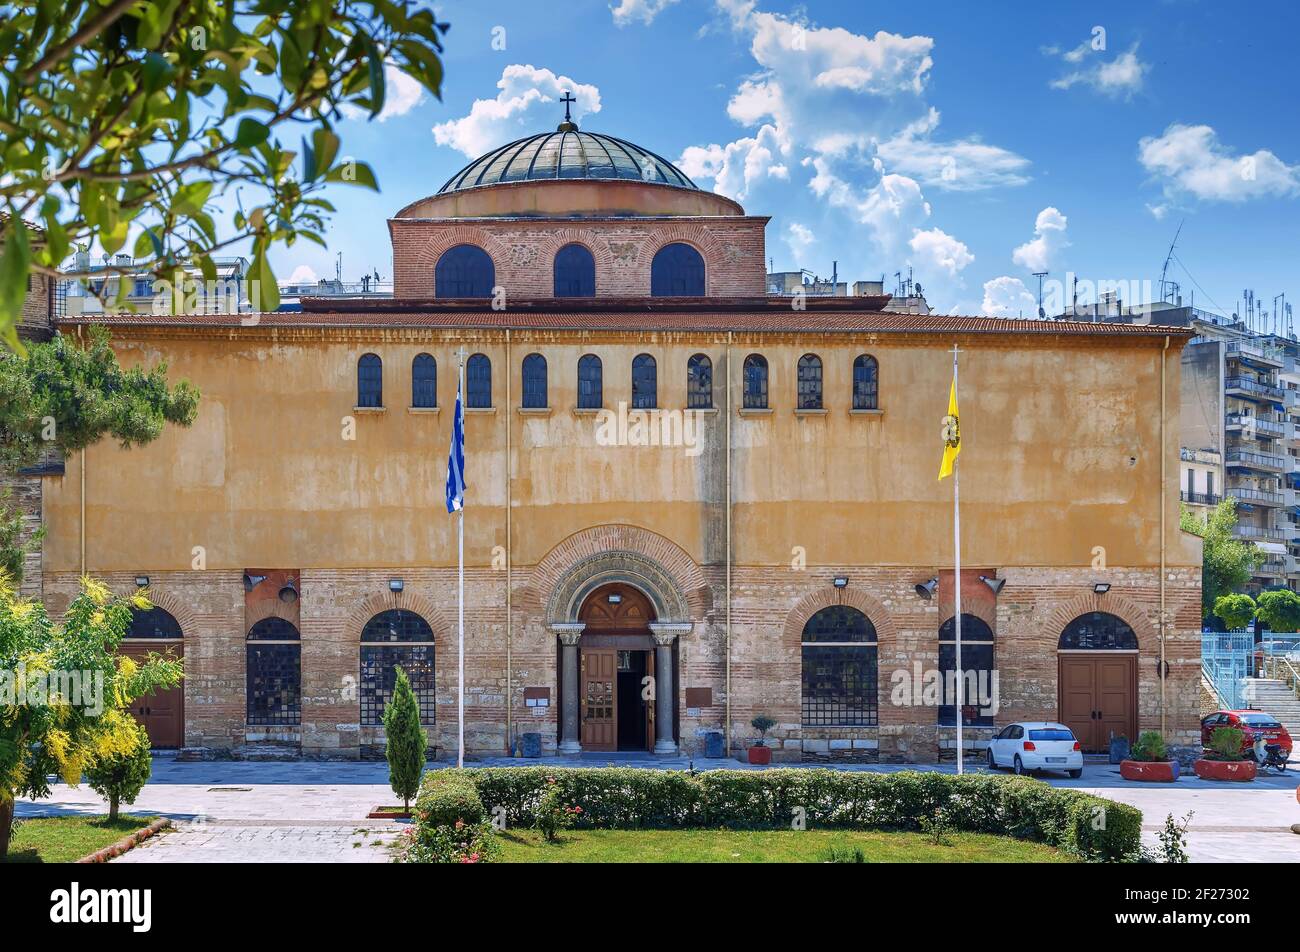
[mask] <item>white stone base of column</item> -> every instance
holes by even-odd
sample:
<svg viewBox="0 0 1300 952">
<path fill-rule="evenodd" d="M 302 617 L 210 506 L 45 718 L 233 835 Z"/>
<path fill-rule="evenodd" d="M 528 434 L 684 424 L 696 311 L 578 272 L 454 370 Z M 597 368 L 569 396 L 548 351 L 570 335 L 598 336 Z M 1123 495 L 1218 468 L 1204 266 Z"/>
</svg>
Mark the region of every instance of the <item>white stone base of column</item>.
<svg viewBox="0 0 1300 952">
<path fill-rule="evenodd" d="M 653 750 L 654 755 L 659 756 L 676 756 L 679 752 L 677 745 L 674 743 L 660 739 L 656 743 Z"/>
<path fill-rule="evenodd" d="M 576 741 L 562 741 L 557 748 L 557 753 L 564 755 L 573 755 L 580 754 L 582 750 L 580 742 Z"/>
</svg>

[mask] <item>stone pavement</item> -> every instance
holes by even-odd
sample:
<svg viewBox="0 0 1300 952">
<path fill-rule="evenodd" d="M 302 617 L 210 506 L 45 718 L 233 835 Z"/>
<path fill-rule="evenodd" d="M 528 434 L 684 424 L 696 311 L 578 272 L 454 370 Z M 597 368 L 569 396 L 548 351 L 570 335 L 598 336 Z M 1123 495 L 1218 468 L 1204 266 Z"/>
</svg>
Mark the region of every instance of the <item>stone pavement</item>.
<svg viewBox="0 0 1300 952">
<path fill-rule="evenodd" d="M 153 777 L 129 812 L 172 817 L 177 830 L 154 839 L 116 861 L 122 862 L 174 861 L 387 862 L 390 850 L 370 843 L 394 841 L 404 825 L 363 819 L 373 806 L 393 803 L 385 762 L 215 762 L 181 763 L 164 756 L 155 757 Z M 1186 775 L 1174 784 L 1141 784 L 1122 781 L 1114 765 L 1088 763 L 1080 780 L 1048 775 L 1044 779 L 1056 786 L 1080 789 L 1137 806 L 1144 813 L 1144 842 L 1154 845 L 1167 813 L 1179 818 L 1194 812 L 1187 844 L 1193 862 L 1300 862 L 1300 836 L 1289 831 L 1291 824 L 1300 823 L 1300 803 L 1295 799 L 1300 770 L 1262 775 L 1251 784 L 1211 783 Z M 56 783 L 50 798 L 38 802 L 18 801 L 18 817 L 104 812 L 104 802 L 85 785 L 75 789 Z M 580 758 L 548 758 L 524 761 L 490 757 L 473 765 L 597 766 L 613 762 L 628 766 L 682 769 L 691 763 L 685 758 L 663 760 L 584 755 Z M 908 769 L 955 771 L 949 766 L 846 765 L 840 769 L 892 772 Z M 694 760 L 695 769 L 753 769 L 734 760 Z M 429 763 L 431 769 L 447 767 L 448 763 Z"/>
</svg>

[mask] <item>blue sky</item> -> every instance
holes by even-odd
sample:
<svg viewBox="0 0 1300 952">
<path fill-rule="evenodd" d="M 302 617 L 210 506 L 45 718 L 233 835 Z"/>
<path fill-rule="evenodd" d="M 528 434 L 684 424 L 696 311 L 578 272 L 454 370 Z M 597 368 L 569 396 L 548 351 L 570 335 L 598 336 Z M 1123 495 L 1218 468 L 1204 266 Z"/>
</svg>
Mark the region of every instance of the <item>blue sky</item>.
<svg viewBox="0 0 1300 952">
<path fill-rule="evenodd" d="M 808 2 L 794 5 L 773 0 L 570 0 L 548 3 L 479 1 L 436 4 L 440 18 L 450 22 L 442 102 L 394 81 L 383 121 L 347 120 L 341 124 L 345 152 L 372 163 L 382 194 L 337 188 L 329 252 L 302 246 L 279 250 L 273 262 L 282 280 L 297 268 L 332 277 L 335 253 L 342 252 L 346 279 L 374 269 L 392 275 L 385 217 L 437 188 L 474 155 L 509 140 L 554 127 L 562 116 L 558 92 L 573 89 L 580 126 L 630 139 L 679 164 L 700 186 L 736 197 L 751 214 L 771 215 L 766 245 L 778 271 L 804 267 L 828 277 L 835 259 L 842 279 L 876 279 L 911 266 L 933 305 L 943 312 L 1033 314 L 1037 271 L 1047 270 L 1059 299 L 1067 271 L 1077 275 L 1084 291 L 1098 282 L 1122 282 L 1125 302 L 1146 296 L 1143 282 L 1156 282 L 1174 231 L 1185 220 L 1171 274 L 1197 305 L 1232 312 L 1246 287 L 1268 302 L 1285 290 L 1300 296 L 1300 108 L 1300 76 L 1291 62 L 1300 4 L 1172 0 L 1144 3 Z"/>
</svg>

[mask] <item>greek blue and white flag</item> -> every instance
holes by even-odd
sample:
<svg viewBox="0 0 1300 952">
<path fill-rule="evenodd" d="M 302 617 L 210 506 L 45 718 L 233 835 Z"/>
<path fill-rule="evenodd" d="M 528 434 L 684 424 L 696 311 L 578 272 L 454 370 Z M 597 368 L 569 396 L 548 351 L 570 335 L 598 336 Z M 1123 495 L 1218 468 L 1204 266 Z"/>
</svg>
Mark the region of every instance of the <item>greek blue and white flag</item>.
<svg viewBox="0 0 1300 952">
<path fill-rule="evenodd" d="M 455 406 L 452 440 L 449 454 L 446 485 L 446 504 L 448 513 L 454 513 L 462 510 L 464 505 L 465 480 L 464 475 L 464 419 L 461 392 L 459 382 Z"/>
</svg>

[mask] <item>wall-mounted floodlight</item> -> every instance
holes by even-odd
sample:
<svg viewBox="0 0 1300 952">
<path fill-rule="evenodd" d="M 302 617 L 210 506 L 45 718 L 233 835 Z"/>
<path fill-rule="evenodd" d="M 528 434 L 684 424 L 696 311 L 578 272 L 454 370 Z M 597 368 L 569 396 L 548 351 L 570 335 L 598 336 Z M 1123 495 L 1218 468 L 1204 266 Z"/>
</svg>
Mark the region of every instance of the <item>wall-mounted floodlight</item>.
<svg viewBox="0 0 1300 952">
<path fill-rule="evenodd" d="M 847 587 L 850 579 L 846 576 L 840 576 L 833 579 L 833 583 L 834 587 L 842 589 Z"/>
<path fill-rule="evenodd" d="M 139 575 L 135 577 L 135 583 L 138 588 L 143 589 L 148 587 L 150 583 L 150 578 L 146 575 Z"/>
<path fill-rule="evenodd" d="M 1098 595 L 1107 593 L 1111 587 L 1109 583 L 1098 582 L 1093 585 L 1093 591 Z"/>
<path fill-rule="evenodd" d="M 401 579 L 391 579 L 389 583 L 389 590 L 398 594 L 404 590 L 404 581 Z"/>
</svg>

